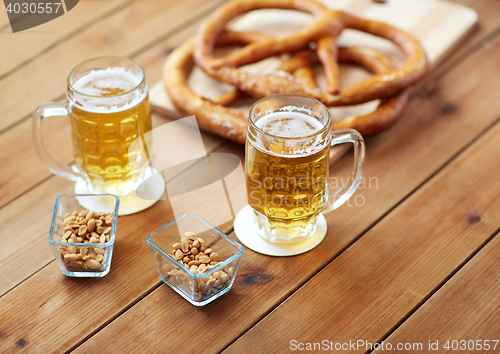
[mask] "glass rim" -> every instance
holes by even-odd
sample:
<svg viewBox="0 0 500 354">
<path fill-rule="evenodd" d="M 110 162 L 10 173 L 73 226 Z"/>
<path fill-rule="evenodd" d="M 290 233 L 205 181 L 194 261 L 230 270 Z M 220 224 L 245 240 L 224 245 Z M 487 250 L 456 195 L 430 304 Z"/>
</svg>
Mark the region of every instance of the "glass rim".
<svg viewBox="0 0 500 354">
<path fill-rule="evenodd" d="M 120 202 L 119 198 L 115 195 L 109 194 L 80 194 L 64 193 L 57 196 L 55 205 L 54 207 L 51 225 L 48 237 L 49 244 L 57 246 L 66 246 L 70 245 L 76 247 L 108 247 L 114 244 L 116 236 L 117 221 L 118 217 L 118 213 Z M 57 217 L 57 211 L 60 204 L 60 200 L 65 197 L 110 197 L 115 199 L 115 205 L 113 213 L 113 220 L 112 229 L 110 232 L 110 240 L 104 243 L 85 243 L 81 242 L 71 243 L 56 241 L 52 239 L 53 234 Z"/>
<path fill-rule="evenodd" d="M 118 56 L 99 56 L 101 57 L 96 57 L 85 60 L 75 65 L 70 71 L 67 77 L 67 84 L 70 89 L 77 94 L 82 96 L 96 98 L 100 99 L 104 99 L 122 96 L 133 92 L 140 88 L 145 82 L 146 77 L 145 72 L 143 68 L 139 63 L 132 59 L 126 57 Z M 97 60 L 104 60 L 107 59 L 117 59 L 126 60 L 136 65 L 140 70 L 142 74 L 142 78 L 140 82 L 130 90 L 120 93 L 104 97 L 95 95 L 86 94 L 77 90 L 71 82 L 71 77 L 75 70 L 80 66 L 86 63 Z"/>
<path fill-rule="evenodd" d="M 249 110 L 248 122 L 255 130 L 261 134 L 265 135 L 269 137 L 282 139 L 285 140 L 297 140 L 311 138 L 322 134 L 326 130 L 331 129 L 331 115 L 328 107 L 318 100 L 314 98 L 305 95 L 295 94 L 274 94 L 262 98 L 253 103 Z M 297 137 L 291 137 L 281 136 L 269 133 L 265 131 L 257 126 L 252 118 L 252 113 L 257 105 L 265 101 L 276 98 L 280 98 L 281 97 L 287 97 L 291 98 L 296 97 L 298 98 L 310 100 L 320 105 L 325 110 L 327 117 L 327 121 L 321 129 L 311 134 Z"/>
</svg>

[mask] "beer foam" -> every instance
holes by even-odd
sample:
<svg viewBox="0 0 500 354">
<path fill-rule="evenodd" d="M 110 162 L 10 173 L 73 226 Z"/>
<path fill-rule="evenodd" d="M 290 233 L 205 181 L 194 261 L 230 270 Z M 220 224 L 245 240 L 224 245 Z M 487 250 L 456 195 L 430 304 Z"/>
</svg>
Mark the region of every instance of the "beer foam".
<svg viewBox="0 0 500 354">
<path fill-rule="evenodd" d="M 270 134 L 281 137 L 302 137 L 311 135 L 323 128 L 323 124 L 316 119 L 308 115 L 296 112 L 277 112 L 265 116 L 257 121 L 256 126 L 262 130 Z"/>
<path fill-rule="evenodd" d="M 261 137 L 254 145 L 258 149 L 272 154 L 278 156 L 296 157 L 305 156 L 317 152 L 325 146 L 326 140 L 319 134 L 308 139 L 307 136 L 313 135 L 325 127 L 320 121 L 306 114 L 295 112 L 275 112 L 267 115 L 255 122 L 256 126 L 265 132 L 277 137 L 276 139 L 270 138 L 266 136 Z M 280 140 L 279 137 L 288 138 L 298 138 L 295 140 Z"/>
<path fill-rule="evenodd" d="M 125 110 L 137 105 L 146 97 L 147 90 L 138 89 L 130 93 L 122 94 L 138 86 L 142 80 L 142 75 L 136 74 L 121 67 L 111 67 L 106 69 L 93 70 L 88 73 L 77 80 L 72 86 L 78 93 L 73 94 L 77 105 L 83 110 L 96 113 L 111 113 Z"/>
</svg>

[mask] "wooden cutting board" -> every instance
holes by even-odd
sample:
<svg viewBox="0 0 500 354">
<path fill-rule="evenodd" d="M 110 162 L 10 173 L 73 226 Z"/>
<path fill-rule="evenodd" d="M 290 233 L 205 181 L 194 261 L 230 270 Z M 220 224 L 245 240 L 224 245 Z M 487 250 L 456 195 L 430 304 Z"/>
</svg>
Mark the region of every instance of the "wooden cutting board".
<svg viewBox="0 0 500 354">
<path fill-rule="evenodd" d="M 362 17 L 385 22 L 409 32 L 422 42 L 432 66 L 434 66 L 446 57 L 471 31 L 477 22 L 477 13 L 472 9 L 446 1 L 432 0 L 389 0 L 385 3 L 376 3 L 371 0 L 320 0 L 331 9 L 340 9 Z M 270 34 L 276 37 L 286 35 L 303 27 L 312 21 L 312 16 L 295 11 L 272 9 L 254 11 L 244 16 L 230 26 L 235 30 L 255 30 Z M 404 58 L 398 48 L 386 40 L 353 30 L 345 30 L 338 39 L 339 45 L 350 46 L 368 46 L 381 50 L 400 63 Z M 194 68 L 188 81 L 194 92 L 211 100 L 223 94 L 235 90 L 232 86 L 213 80 L 198 68 Z M 178 110 L 172 103 L 166 93 L 162 82 L 158 82 L 149 90 L 152 107 L 155 111 L 174 118 L 184 117 L 188 115 Z M 333 119 L 338 120 L 350 115 L 367 113 L 375 109 L 379 102 L 374 101 L 355 106 L 330 108 Z M 362 69 L 341 65 L 341 81 L 344 86 L 368 76 Z M 244 70 L 270 71 L 276 70 L 280 63 L 279 58 L 270 58 L 261 62 L 243 67 Z M 325 81 L 320 66 L 315 70 L 319 87 L 324 87 Z M 248 108 L 255 99 L 240 102 L 237 107 L 243 109 Z"/>
</svg>

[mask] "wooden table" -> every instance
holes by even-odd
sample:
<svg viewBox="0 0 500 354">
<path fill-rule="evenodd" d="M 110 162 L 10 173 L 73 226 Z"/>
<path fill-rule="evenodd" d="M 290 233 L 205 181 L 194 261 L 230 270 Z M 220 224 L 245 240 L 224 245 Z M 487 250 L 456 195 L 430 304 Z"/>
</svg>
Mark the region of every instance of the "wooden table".
<svg viewBox="0 0 500 354">
<path fill-rule="evenodd" d="M 38 159 L 31 141 L 31 112 L 39 103 L 63 98 L 66 76 L 72 66 L 89 57 L 112 54 L 132 57 L 145 67 L 150 85 L 158 81 L 163 63 L 173 48 L 194 34 L 201 20 L 218 6 L 223 0 L 82 1 L 67 15 L 24 33 L 12 35 L 4 12 L 0 11 L 0 231 L 0 352 L 157 353 L 280 353 L 313 345 L 355 352 L 370 352 L 369 344 L 382 343 L 396 349 L 398 342 L 425 352 L 438 341 L 439 352 L 444 352 L 446 343 L 465 340 L 468 347 L 490 346 L 489 352 L 500 352 L 500 272 L 500 178 L 500 96 L 497 83 L 500 76 L 500 3 L 496 0 L 457 0 L 478 11 L 480 27 L 413 92 L 411 102 L 402 120 L 390 130 L 367 141 L 366 178 L 375 177 L 378 183 L 357 191 L 364 205 L 344 206 L 327 216 L 329 233 L 321 245 L 305 255 L 287 258 L 271 258 L 246 250 L 234 286 L 229 293 L 203 308 L 194 308 L 159 280 L 145 242 L 147 234 L 175 219 L 167 200 L 141 213 L 120 218 L 111 272 L 103 279 L 72 279 L 62 275 L 46 241 L 56 195 L 73 191 L 73 184 L 51 174 Z M 44 126 L 48 148 L 63 162 L 72 161 L 68 124 L 56 120 Z M 242 147 L 209 134 L 202 134 L 208 151 L 244 154 Z M 351 168 L 348 157 L 337 164 L 339 173 Z M 168 119 L 154 114 L 154 125 L 164 124 Z"/>
</svg>

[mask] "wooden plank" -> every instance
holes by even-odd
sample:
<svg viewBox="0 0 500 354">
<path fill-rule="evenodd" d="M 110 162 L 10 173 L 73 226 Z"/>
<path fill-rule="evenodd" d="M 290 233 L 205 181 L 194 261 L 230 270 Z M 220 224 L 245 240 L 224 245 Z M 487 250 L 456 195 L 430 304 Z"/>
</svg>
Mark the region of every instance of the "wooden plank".
<svg viewBox="0 0 500 354">
<path fill-rule="evenodd" d="M 495 0 L 453 0 L 454 3 L 460 4 L 474 9 L 478 15 L 479 20 L 479 24 L 467 39 L 468 40 L 456 47 L 448 58 L 444 60 L 440 66 L 436 68 L 434 75 L 439 77 L 441 73 L 442 73 L 458 62 L 459 60 L 476 46 L 500 29 L 500 25 L 498 19 L 498 15 L 500 12 L 500 3 Z"/>
<path fill-rule="evenodd" d="M 129 56 L 134 54 L 147 45 L 170 33 L 179 27 L 215 7 L 222 0 L 190 0 L 181 2 L 173 0 L 159 1 L 138 1 L 106 18 L 98 21 L 89 26 L 62 46 L 57 46 L 29 63 L 19 70 L 0 81 L 0 104 L 3 108 L 3 115 L 0 121 L 0 131 L 28 116 L 38 104 L 62 97 L 65 89 L 65 81 L 68 73 L 73 66 L 85 59 L 102 55 L 112 55 Z"/>
<path fill-rule="evenodd" d="M 396 349 L 398 343 L 422 343 L 424 349 L 429 349 L 429 342 L 439 349 L 439 353 L 452 352 L 457 352 L 452 348 L 459 349 L 465 348 L 466 352 L 478 351 L 491 352 L 498 352 L 500 348 L 500 238 L 498 233 L 493 239 L 406 321 L 383 342 L 387 344 L 389 343 Z M 400 353 L 409 352 L 401 349 Z M 444 348 L 447 344 L 450 349 Z"/>
<path fill-rule="evenodd" d="M 0 239 L 4 246 L 0 248 L 0 267 L 6 270 L 0 276 L 0 296 L 15 286 L 54 259 L 47 240 L 56 196 L 63 193 L 73 193 L 74 183 L 53 175 L 45 184 L 36 187 L 28 193 L 20 197 L 2 209 L 2 215 Z M 26 215 L 25 222 L 11 222 L 15 220 L 21 220 Z"/>
<path fill-rule="evenodd" d="M 65 42 L 68 37 L 80 32 L 87 27 L 93 22 L 99 19 L 118 11 L 124 7 L 132 4 L 132 0 L 115 0 L 97 1 L 81 0 L 73 10 L 54 20 L 33 28 L 14 34 L 11 31 L 10 24 L 2 33 L 2 39 L 0 45 L 0 78 L 13 69 L 23 65 L 27 61 L 35 58 L 48 48 L 54 45 L 60 45 Z"/>
<path fill-rule="evenodd" d="M 270 258 L 248 251 L 243 257 L 238 276 L 232 290 L 225 296 L 202 309 L 196 310 L 166 286 L 161 286 L 78 348 L 77 352 L 86 352 L 94 350 L 123 350 L 136 351 L 146 346 L 153 351 L 193 351 L 200 347 L 209 352 L 215 352 L 223 349 L 237 337 L 246 331 L 329 262 L 368 228 L 428 178 L 454 155 L 498 118 L 500 105 L 493 91 L 494 82 L 486 79 L 499 70 L 497 64 L 500 57 L 500 37 L 468 59 L 449 73 L 429 96 L 417 98 L 411 103 L 406 117 L 392 130 L 384 133 L 368 142 L 366 177 L 377 177 L 378 182 L 370 189 L 366 180 L 364 189 L 356 193 L 364 198 L 364 206 L 346 205 L 326 217 L 330 231 L 321 245 L 307 254 L 290 258 Z M 308 293 L 313 299 L 303 297 L 301 306 L 306 303 L 329 305 L 334 297 L 325 294 L 323 299 Z M 281 319 L 278 332 L 271 329 L 266 333 L 259 332 L 259 342 L 271 335 L 289 333 L 280 329 L 290 321 Z M 474 224 L 469 228 L 494 228 L 494 214 L 487 213 L 485 220 L 492 220 Z M 311 330 L 331 328 L 331 321 L 323 327 L 316 326 L 325 315 L 315 312 L 314 322 L 309 323 Z M 335 170 L 344 172 L 351 168 L 349 159 L 343 159 Z M 184 329 L 192 326 L 197 328 L 197 342 L 189 340 L 190 333 Z M 228 144 L 225 149 L 242 155 L 243 151 L 234 144 Z M 458 216 L 456 221 L 464 228 L 469 225 L 467 213 L 464 220 Z M 484 235 L 479 232 L 475 239 L 476 245 Z M 469 249 L 454 257 L 463 259 Z M 415 222 L 407 226 L 417 228 L 423 227 Z M 346 285 L 355 287 L 356 283 L 345 280 Z M 322 285 L 327 286 L 328 281 L 323 279 Z M 399 232 L 397 240 L 403 241 Z M 364 259 L 356 258 L 357 264 Z M 320 306 L 310 310 L 321 310 Z M 280 338 L 277 343 L 288 338 Z M 419 215 L 412 211 L 411 216 Z M 289 349 L 286 345 L 281 351 Z M 293 308 L 286 307 L 291 313 Z M 300 318 L 296 323 L 299 328 Z"/>
</svg>

